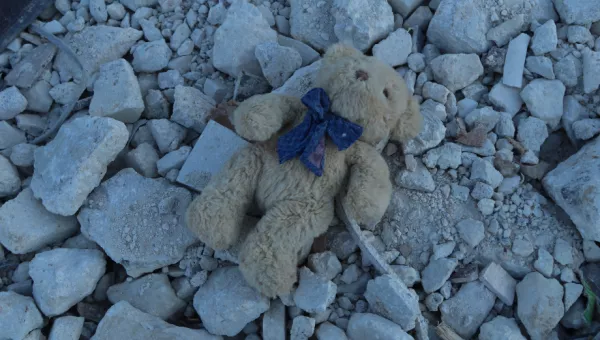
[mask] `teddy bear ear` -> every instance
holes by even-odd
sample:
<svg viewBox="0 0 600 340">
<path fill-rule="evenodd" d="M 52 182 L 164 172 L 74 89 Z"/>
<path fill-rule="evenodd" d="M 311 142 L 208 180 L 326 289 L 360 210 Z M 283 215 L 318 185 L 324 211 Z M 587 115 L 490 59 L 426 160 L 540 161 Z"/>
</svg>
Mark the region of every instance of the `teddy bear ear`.
<svg viewBox="0 0 600 340">
<path fill-rule="evenodd" d="M 334 60 L 345 57 L 358 57 L 362 56 L 362 53 L 353 47 L 347 44 L 343 43 L 335 43 L 328 48 L 326 52 L 324 57 L 330 60 Z"/>
<path fill-rule="evenodd" d="M 418 102 L 411 96 L 406 110 L 400 117 L 394 128 L 391 132 L 391 139 L 396 141 L 403 142 L 407 141 L 416 137 L 421 131 L 423 127 L 423 118 L 420 112 L 420 106 Z"/>
</svg>

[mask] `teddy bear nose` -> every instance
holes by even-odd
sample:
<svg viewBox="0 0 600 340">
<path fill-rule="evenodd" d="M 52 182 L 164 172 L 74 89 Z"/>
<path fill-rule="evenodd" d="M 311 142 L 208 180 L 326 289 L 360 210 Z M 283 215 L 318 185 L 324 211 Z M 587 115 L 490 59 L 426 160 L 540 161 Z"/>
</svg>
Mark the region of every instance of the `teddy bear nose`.
<svg viewBox="0 0 600 340">
<path fill-rule="evenodd" d="M 359 80 L 364 81 L 368 80 L 369 76 L 367 72 L 363 70 L 357 70 L 356 73 L 356 78 Z"/>
</svg>

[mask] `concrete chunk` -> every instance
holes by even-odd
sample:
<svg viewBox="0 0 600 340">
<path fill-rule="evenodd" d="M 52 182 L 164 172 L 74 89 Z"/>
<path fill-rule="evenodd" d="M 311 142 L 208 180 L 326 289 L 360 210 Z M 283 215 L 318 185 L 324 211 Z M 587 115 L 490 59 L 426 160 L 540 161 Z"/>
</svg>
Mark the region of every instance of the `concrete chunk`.
<svg viewBox="0 0 600 340">
<path fill-rule="evenodd" d="M 396 323 L 401 326 L 403 330 L 408 331 L 414 328 L 416 319 L 420 312 L 417 299 L 398 278 L 389 274 L 386 274 L 369 281 L 365 295 L 365 297 L 374 312 Z"/>
<path fill-rule="evenodd" d="M 518 283 L 516 288 L 518 303 L 518 307 L 517 311 L 519 318 L 527 330 L 532 340 L 539 340 L 546 339 L 563 316 L 565 312 L 563 302 L 563 288 L 557 280 L 553 279 L 546 279 L 539 273 L 533 272 L 526 275 L 524 279 Z"/>
<path fill-rule="evenodd" d="M 458 260 L 451 258 L 441 258 L 436 260 L 432 260 L 422 272 L 422 279 L 421 279 L 423 288 L 426 293 L 431 293 L 436 291 L 441 288 L 444 284 L 450 277 L 458 264 Z"/>
<path fill-rule="evenodd" d="M 494 293 L 502 302 L 508 306 L 512 306 L 514 301 L 515 289 L 517 283 L 515 279 L 510 276 L 502 267 L 494 262 L 491 262 L 480 274 L 480 279 L 488 289 Z"/>
<path fill-rule="evenodd" d="M 522 87 L 523 74 L 528 47 L 530 39 L 529 35 L 522 33 L 509 43 L 506 57 L 504 65 L 503 81 L 504 85 L 520 88 Z"/>
<path fill-rule="evenodd" d="M 216 104 L 214 100 L 206 95 L 196 88 L 179 85 L 175 86 L 175 101 L 173 107 L 173 113 L 171 119 L 175 122 L 181 125 L 194 130 L 197 132 L 202 133 L 206 124 L 206 121 L 211 109 L 215 107 Z"/>
<path fill-rule="evenodd" d="M 444 301 L 440 307 L 442 317 L 442 321 L 452 328 L 457 334 L 464 338 L 471 338 L 476 332 L 494 306 L 495 295 L 486 288 L 482 282 L 475 281 L 467 283 L 461 287 L 457 294 L 448 300 Z"/>
<path fill-rule="evenodd" d="M 137 72 L 157 72 L 166 68 L 172 56 L 172 51 L 166 43 L 164 39 L 160 39 L 145 43 L 144 43 L 136 47 L 133 53 L 133 59 L 132 63 L 133 69 Z"/>
<path fill-rule="evenodd" d="M 27 100 L 15 86 L 12 86 L 0 92 L 0 120 L 7 120 L 13 118 L 26 109 L 28 104 Z"/>
<path fill-rule="evenodd" d="M 548 20 L 548 21 L 536 29 L 534 33 L 533 37 L 531 41 L 531 49 L 535 55 L 542 55 L 549 52 L 556 50 L 558 42 L 557 31 L 555 23 L 553 20 Z"/>
<path fill-rule="evenodd" d="M 413 338 L 405 332 L 400 326 L 389 320 L 378 315 L 369 313 L 353 313 L 348 324 L 347 332 L 350 339 L 378 339 L 401 340 L 409 340 Z"/>
<path fill-rule="evenodd" d="M 302 267 L 300 270 L 298 287 L 294 293 L 294 301 L 297 307 L 309 313 L 323 313 L 329 305 L 334 301 L 337 290 L 337 285 L 332 282 L 312 273 L 308 268 Z"/>
<path fill-rule="evenodd" d="M 264 314 L 262 322 L 262 336 L 263 340 L 276 340 L 285 339 L 286 335 L 286 320 L 285 305 L 281 302 L 282 301 L 278 299 L 272 302 L 271 302 L 269 310 Z"/>
<path fill-rule="evenodd" d="M 585 93 L 591 93 L 596 90 L 600 87 L 600 51 L 594 52 L 588 49 L 583 51 L 583 84 Z"/>
<path fill-rule="evenodd" d="M 308 0 L 290 0 L 291 10 L 289 23 L 292 37 L 308 44 L 317 50 L 324 51 L 327 47 L 339 41 L 334 31 L 335 19 L 331 14 L 331 8 L 334 1 Z"/>
<path fill-rule="evenodd" d="M 439 56 L 432 60 L 430 64 L 435 80 L 448 88 L 451 92 L 455 92 L 464 88 L 471 84 L 483 74 L 483 66 L 477 54 L 471 53 L 473 54 L 447 54 Z"/>
<path fill-rule="evenodd" d="M 532 115 L 546 122 L 551 127 L 556 127 L 560 122 L 563 112 L 563 101 L 566 88 L 561 81 L 557 80 L 535 79 L 526 86 L 521 93 L 521 97 Z"/>
<path fill-rule="evenodd" d="M 65 316 L 58 318 L 54 320 L 49 336 L 48 340 L 79 340 L 84 326 L 85 317 Z"/>
</svg>

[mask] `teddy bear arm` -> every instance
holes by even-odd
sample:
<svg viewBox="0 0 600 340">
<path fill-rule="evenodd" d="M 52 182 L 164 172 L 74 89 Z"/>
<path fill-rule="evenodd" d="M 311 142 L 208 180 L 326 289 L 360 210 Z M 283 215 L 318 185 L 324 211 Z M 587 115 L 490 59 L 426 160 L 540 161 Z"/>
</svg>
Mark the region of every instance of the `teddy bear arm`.
<svg viewBox="0 0 600 340">
<path fill-rule="evenodd" d="M 225 165 L 219 173 L 213 176 L 200 195 L 195 198 L 189 206 L 186 213 L 186 223 L 189 229 L 203 242 L 214 249 L 221 250 L 228 249 L 237 242 L 246 213 L 253 201 L 255 191 L 258 184 L 258 179 L 263 166 L 261 154 L 262 150 L 253 144 L 236 153 Z"/>
<path fill-rule="evenodd" d="M 245 139 L 253 141 L 265 141 L 269 139 L 281 129 L 285 125 L 295 120 L 305 109 L 300 98 L 272 93 L 253 96 L 240 104 L 233 113 L 233 124 L 237 133 Z"/>
<path fill-rule="evenodd" d="M 373 226 L 378 223 L 383 216 L 389 204 L 391 197 L 392 187 L 388 165 L 383 158 L 374 148 L 363 143 L 361 143 L 350 149 L 346 161 L 350 168 L 350 174 L 347 192 L 343 200 L 344 204 L 359 224 Z"/>
<path fill-rule="evenodd" d="M 414 138 L 421 132 L 423 124 L 423 118 L 420 112 L 420 106 L 418 102 L 412 97 L 411 97 L 409 101 L 407 109 L 402 116 L 401 116 L 394 129 L 392 130 L 391 139 L 396 141 L 403 142 L 407 141 Z"/>
</svg>

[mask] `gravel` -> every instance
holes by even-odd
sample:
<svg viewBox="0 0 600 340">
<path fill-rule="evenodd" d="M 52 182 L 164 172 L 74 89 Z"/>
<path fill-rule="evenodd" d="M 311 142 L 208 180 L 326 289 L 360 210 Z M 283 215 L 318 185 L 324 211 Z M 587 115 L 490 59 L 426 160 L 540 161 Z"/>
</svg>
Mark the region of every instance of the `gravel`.
<svg viewBox="0 0 600 340">
<path fill-rule="evenodd" d="M 348 323 L 347 333 L 350 339 L 365 339 L 372 338 L 379 339 L 402 340 L 409 340 L 413 338 L 405 332 L 400 326 L 389 320 L 378 315 L 369 313 L 353 313 Z"/>
</svg>

